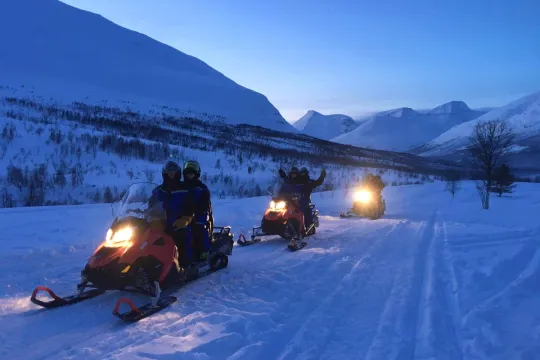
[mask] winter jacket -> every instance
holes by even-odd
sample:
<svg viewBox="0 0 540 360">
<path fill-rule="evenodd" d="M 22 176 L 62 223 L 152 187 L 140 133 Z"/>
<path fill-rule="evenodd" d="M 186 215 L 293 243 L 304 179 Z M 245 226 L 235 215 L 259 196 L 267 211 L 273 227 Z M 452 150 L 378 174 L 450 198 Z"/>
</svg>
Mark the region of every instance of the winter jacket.
<svg viewBox="0 0 540 360">
<path fill-rule="evenodd" d="M 189 192 L 190 200 L 194 205 L 195 222 L 205 224 L 209 222 L 213 222 L 212 215 L 211 195 L 209 189 L 203 182 L 198 179 L 192 180 L 185 180 L 184 183 Z"/>
<path fill-rule="evenodd" d="M 174 222 L 180 218 L 186 216 L 193 217 L 195 211 L 195 207 L 192 199 L 189 195 L 189 189 L 180 181 L 170 183 L 164 183 L 160 185 L 153 190 L 153 198 L 159 200 L 162 204 L 167 216 L 166 227 L 168 231 L 174 230 Z"/>
</svg>

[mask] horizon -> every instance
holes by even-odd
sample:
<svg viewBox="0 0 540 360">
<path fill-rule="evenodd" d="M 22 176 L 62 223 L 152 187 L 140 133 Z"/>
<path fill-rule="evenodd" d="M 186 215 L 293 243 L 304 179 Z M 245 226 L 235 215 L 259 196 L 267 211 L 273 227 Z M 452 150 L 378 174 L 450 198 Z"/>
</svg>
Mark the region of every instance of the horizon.
<svg viewBox="0 0 540 360">
<path fill-rule="evenodd" d="M 530 0 L 520 1 L 521 5 L 483 0 L 473 3 L 458 0 L 442 5 L 433 4 L 426 0 L 416 0 L 406 5 L 393 1 L 382 3 L 336 1 L 315 3 L 308 6 L 301 2 L 247 3 L 238 0 L 197 2 L 186 1 L 171 3 L 165 0 L 129 2 L 118 0 L 101 1 L 87 0 L 61 0 L 66 4 L 98 14 L 121 26 L 141 33 L 199 59 L 237 83 L 265 95 L 288 122 L 293 123 L 311 109 L 323 114 L 345 114 L 354 118 L 370 113 L 404 107 L 421 110 L 432 108 L 451 101 L 463 101 L 472 109 L 498 107 L 540 90 L 540 48 L 531 46 L 540 32 L 540 25 L 533 16 L 540 11 L 540 4 Z"/>
</svg>

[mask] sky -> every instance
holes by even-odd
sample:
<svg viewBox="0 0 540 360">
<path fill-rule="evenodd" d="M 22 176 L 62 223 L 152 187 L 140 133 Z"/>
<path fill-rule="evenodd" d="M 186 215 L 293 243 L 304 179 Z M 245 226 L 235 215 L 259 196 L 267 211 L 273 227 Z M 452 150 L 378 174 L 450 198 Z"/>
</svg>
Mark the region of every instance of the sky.
<svg viewBox="0 0 540 360">
<path fill-rule="evenodd" d="M 99 14 L 122 26 L 140 32 L 198 58 L 241 85 L 264 94 L 288 121 L 294 121 L 312 109 L 324 114 L 341 113 L 352 116 L 406 106 L 417 109 L 431 108 L 451 100 L 462 100 L 472 107 L 499 106 L 540 89 L 540 0 L 318 0 L 88 0 L 61 0 L 67 4 Z"/>
</svg>

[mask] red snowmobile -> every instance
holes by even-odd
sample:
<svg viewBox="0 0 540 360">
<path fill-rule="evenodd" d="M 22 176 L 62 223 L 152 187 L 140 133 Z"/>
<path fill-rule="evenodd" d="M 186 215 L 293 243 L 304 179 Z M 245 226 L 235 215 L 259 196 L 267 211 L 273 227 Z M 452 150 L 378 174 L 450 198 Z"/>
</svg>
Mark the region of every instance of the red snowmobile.
<svg viewBox="0 0 540 360">
<path fill-rule="evenodd" d="M 127 298 L 119 298 L 112 314 L 126 321 L 136 321 L 164 308 L 177 300 L 175 296 L 162 296 L 160 292 L 175 289 L 192 280 L 226 267 L 228 263 L 228 256 L 232 255 L 233 237 L 230 227 L 215 227 L 212 239 L 212 246 L 207 260 L 193 264 L 189 269 L 181 269 L 178 264 L 178 249 L 172 237 L 164 231 L 166 215 L 161 202 L 152 197 L 152 192 L 158 185 L 150 183 L 139 183 L 131 186 L 119 204 L 119 211 L 106 235 L 105 240 L 96 249 L 81 273 L 81 282 L 77 285 L 78 293 L 64 298 L 59 297 L 46 287 L 38 286 L 31 296 L 31 302 L 46 308 L 53 308 L 72 304 L 98 296 L 109 290 L 121 290 L 151 295 L 151 302 L 138 308 Z M 47 291 L 53 300 L 46 302 L 36 298 L 39 291 Z M 119 306 L 125 303 L 132 309 L 128 312 L 120 314 Z"/>
<path fill-rule="evenodd" d="M 261 221 L 261 227 L 254 227 L 252 231 L 251 240 L 246 240 L 242 235 L 237 241 L 238 245 L 245 246 L 250 245 L 261 241 L 260 236 L 278 235 L 281 237 L 290 241 L 288 248 L 294 251 L 304 247 L 306 244 L 305 237 L 312 235 L 316 233 L 316 229 L 319 225 L 318 214 L 318 210 L 315 210 L 315 205 L 311 204 L 310 207 L 313 217 L 313 223 L 306 229 L 304 222 L 304 214 L 301 207 L 298 202 L 299 195 L 289 191 L 288 192 L 284 185 L 277 196 L 273 197 Z"/>
</svg>

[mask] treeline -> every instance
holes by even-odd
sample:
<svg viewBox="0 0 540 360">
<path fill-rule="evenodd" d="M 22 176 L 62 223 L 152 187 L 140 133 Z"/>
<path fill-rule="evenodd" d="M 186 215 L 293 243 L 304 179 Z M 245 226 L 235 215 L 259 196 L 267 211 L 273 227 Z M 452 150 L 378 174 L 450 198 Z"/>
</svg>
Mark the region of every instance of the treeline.
<svg viewBox="0 0 540 360">
<path fill-rule="evenodd" d="M 332 163 L 344 166 L 375 167 L 398 169 L 423 173 L 432 173 L 445 169 L 443 165 L 411 155 L 377 150 L 362 149 L 347 145 L 338 144 L 304 135 L 277 131 L 250 125 L 229 125 L 221 121 L 206 121 L 190 117 L 176 117 L 164 114 L 143 115 L 138 112 L 113 107 L 93 106 L 76 102 L 69 108 L 62 108 L 56 105 L 44 105 L 31 100 L 10 97 L 3 99 L 7 104 L 33 110 L 34 115 L 24 114 L 11 109 L 4 113 L 10 118 L 46 124 L 55 124 L 59 120 L 66 120 L 89 126 L 105 134 L 108 138 L 105 147 L 112 151 L 121 153 L 123 147 L 132 156 L 150 161 L 146 154 L 155 151 L 138 139 L 143 139 L 163 144 L 163 149 L 167 146 L 177 146 L 206 151 L 223 151 L 228 155 L 249 158 L 256 157 L 277 162 L 291 158 L 301 159 L 315 164 Z M 113 140 L 119 136 L 133 139 Z M 119 150 L 111 150 L 113 146 Z"/>
</svg>

